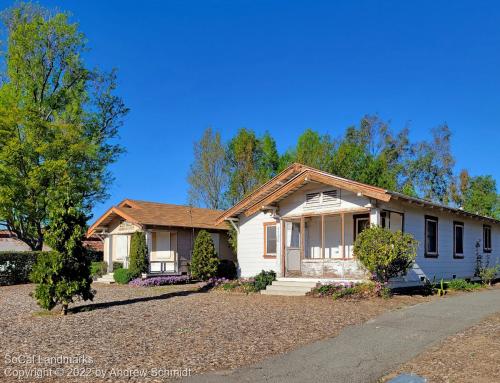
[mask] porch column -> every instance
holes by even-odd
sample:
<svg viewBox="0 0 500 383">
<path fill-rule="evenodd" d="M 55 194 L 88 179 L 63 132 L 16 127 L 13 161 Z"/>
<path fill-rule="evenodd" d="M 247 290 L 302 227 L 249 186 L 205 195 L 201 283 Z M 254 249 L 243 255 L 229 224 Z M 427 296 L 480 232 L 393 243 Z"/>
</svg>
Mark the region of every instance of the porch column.
<svg viewBox="0 0 500 383">
<path fill-rule="evenodd" d="M 344 259 L 345 257 L 345 214 L 343 213 L 340 214 L 341 220 L 341 258 Z"/>
<path fill-rule="evenodd" d="M 323 215 L 321 215 L 321 255 L 322 259 L 325 259 L 325 216 Z"/>
<path fill-rule="evenodd" d="M 370 209 L 370 225 L 375 225 L 379 226 L 381 225 L 380 212 L 380 208 L 375 207 Z"/>
<path fill-rule="evenodd" d="M 301 216 L 300 223 L 300 256 L 301 262 L 303 258 L 304 260 L 305 250 L 305 217 L 303 216 Z"/>
<path fill-rule="evenodd" d="M 111 235 L 107 235 L 104 240 L 104 245 L 103 250 L 104 254 L 103 255 L 104 261 L 108 262 L 107 263 L 107 271 L 108 273 L 113 272 L 112 249 L 112 237 Z"/>
</svg>

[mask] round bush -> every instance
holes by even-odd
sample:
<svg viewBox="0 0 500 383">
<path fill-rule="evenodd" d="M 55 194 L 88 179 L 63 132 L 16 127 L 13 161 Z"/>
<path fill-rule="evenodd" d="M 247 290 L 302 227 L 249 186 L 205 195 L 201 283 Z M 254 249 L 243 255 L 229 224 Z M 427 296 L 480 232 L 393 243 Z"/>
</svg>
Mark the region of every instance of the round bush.
<svg viewBox="0 0 500 383">
<path fill-rule="evenodd" d="M 113 272 L 113 277 L 116 283 L 121 284 L 128 284 L 131 280 L 133 277 L 129 270 L 124 268 L 122 268 L 117 270 Z"/>
<path fill-rule="evenodd" d="M 382 283 L 387 283 L 390 279 L 398 276 L 405 275 L 408 270 L 412 265 L 416 257 L 416 250 L 419 243 L 409 233 L 395 232 L 394 233 L 387 229 L 377 226 L 372 226 L 362 231 L 358 236 L 354 244 L 354 255 L 371 274 L 374 279 Z"/>
</svg>

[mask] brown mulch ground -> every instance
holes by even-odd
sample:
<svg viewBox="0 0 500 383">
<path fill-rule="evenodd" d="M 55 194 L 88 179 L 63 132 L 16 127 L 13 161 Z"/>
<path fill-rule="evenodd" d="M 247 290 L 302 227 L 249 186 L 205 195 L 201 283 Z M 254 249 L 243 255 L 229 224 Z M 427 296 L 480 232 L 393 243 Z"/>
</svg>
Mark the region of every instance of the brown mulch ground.
<svg viewBox="0 0 500 383">
<path fill-rule="evenodd" d="M 0 286 L 0 381 L 44 382 L 49 381 L 82 381 L 81 377 L 71 379 L 70 374 L 86 375 L 85 381 L 124 381 L 118 375 L 139 373 L 148 376 L 133 378 L 127 381 L 162 381 L 170 374 L 185 374 L 188 368 L 192 374 L 213 370 L 230 369 L 259 361 L 272 355 L 286 352 L 308 343 L 336 335 L 343 327 L 363 322 L 386 311 L 432 299 L 419 296 L 397 296 L 387 300 L 379 298 L 355 302 L 305 297 L 282 297 L 253 294 L 247 295 L 219 292 L 198 293 L 194 285 L 141 288 L 111 285 L 96 285 L 97 292 L 94 304 L 79 303 L 80 311 L 66 316 L 43 314 L 29 294 L 33 289 L 33 285 Z M 87 356 L 86 360 L 78 360 L 72 364 L 67 361 L 53 360 L 49 361 L 36 359 L 39 355 L 43 358 Z M 17 379 L 17 374 L 34 374 L 43 374 L 44 378 Z M 13 358 L 29 359 L 33 354 L 35 358 L 34 363 L 26 363 Z M 64 374 L 62 378 L 55 374 Z"/>
<path fill-rule="evenodd" d="M 415 358 L 399 367 L 396 371 L 381 380 L 385 382 L 401 373 L 413 373 L 426 378 L 431 383 L 453 383 L 457 382 L 464 383 L 487 383 L 500 382 L 500 313 L 496 313 L 473 327 L 449 337 L 430 349 L 423 352 Z"/>
</svg>

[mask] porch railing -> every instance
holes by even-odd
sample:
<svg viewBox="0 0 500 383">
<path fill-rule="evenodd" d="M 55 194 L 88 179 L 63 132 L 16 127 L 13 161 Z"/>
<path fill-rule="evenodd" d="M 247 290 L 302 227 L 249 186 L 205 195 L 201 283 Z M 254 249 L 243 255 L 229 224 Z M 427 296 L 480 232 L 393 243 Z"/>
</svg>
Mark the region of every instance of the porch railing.
<svg viewBox="0 0 500 383">
<path fill-rule="evenodd" d="M 176 273 L 177 271 L 176 261 L 150 261 L 149 264 L 149 271 L 151 274 L 158 273 Z"/>
</svg>

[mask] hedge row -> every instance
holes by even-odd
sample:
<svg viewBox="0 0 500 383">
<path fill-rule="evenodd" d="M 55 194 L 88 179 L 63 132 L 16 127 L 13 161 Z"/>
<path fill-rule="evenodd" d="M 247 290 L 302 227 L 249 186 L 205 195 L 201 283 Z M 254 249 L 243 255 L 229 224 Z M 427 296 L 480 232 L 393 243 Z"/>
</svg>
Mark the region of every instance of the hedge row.
<svg viewBox="0 0 500 383">
<path fill-rule="evenodd" d="M 17 252 L 11 252 L 7 251 L 5 252 L 0 252 L 0 285 L 9 285 L 20 284 L 29 282 L 29 275 L 38 255 L 44 252 L 29 251 Z"/>
<path fill-rule="evenodd" d="M 14 251 L 4 251 L 0 253 L 0 285 L 11 285 L 29 283 L 29 275 L 36 260 L 38 255 L 45 252 L 29 251 L 16 252 Z M 87 250 L 87 256 L 92 261 L 98 261 L 102 260 L 102 252 L 91 251 Z"/>
</svg>

